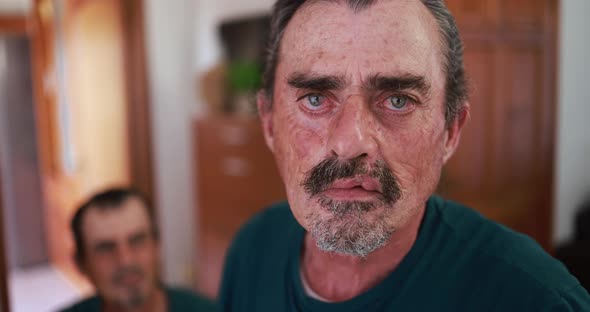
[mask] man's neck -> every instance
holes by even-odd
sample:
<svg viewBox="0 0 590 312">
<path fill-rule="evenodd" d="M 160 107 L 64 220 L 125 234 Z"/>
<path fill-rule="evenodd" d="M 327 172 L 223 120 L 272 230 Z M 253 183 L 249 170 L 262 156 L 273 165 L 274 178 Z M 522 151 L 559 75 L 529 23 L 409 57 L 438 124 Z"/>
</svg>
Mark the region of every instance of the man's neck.
<svg viewBox="0 0 590 312">
<path fill-rule="evenodd" d="M 106 302 L 105 301 L 103 312 L 166 312 L 166 305 L 167 299 L 165 294 L 162 288 L 158 287 L 155 290 L 153 294 L 149 296 L 147 300 L 146 300 L 140 305 L 132 307 L 126 307 Z"/>
<path fill-rule="evenodd" d="M 424 206 L 404 227 L 397 230 L 386 245 L 376 250 L 365 258 L 351 256 L 328 252 L 319 249 L 309 233 L 305 233 L 304 245 L 302 257 L 302 273 L 309 286 L 315 293 L 331 302 L 339 302 L 349 300 L 370 289 L 386 278 L 390 273 L 394 271 L 411 249 L 417 237 L 419 228 L 424 215 Z"/>
</svg>

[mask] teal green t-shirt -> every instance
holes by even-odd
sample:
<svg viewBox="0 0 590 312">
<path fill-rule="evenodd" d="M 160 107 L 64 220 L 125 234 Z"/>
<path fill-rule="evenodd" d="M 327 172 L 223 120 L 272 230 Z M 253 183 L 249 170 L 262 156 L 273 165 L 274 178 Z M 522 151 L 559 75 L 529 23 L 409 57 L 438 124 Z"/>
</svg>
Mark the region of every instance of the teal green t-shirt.
<svg viewBox="0 0 590 312">
<path fill-rule="evenodd" d="M 426 210 L 417 239 L 411 250 L 393 272 L 375 287 L 348 301 L 335 303 L 321 302 L 306 295 L 300 277 L 300 255 L 305 231 L 294 218 L 287 203 L 278 204 L 259 214 L 240 230 L 228 252 L 220 295 L 222 311 L 254 311 L 258 312 L 301 311 L 311 312 L 402 311 L 519 311 L 590 311 L 590 296 L 560 262 L 545 253 L 540 246 L 531 239 L 486 219 L 471 209 L 437 197 L 431 197 L 426 206 Z"/>
<path fill-rule="evenodd" d="M 170 312 L 213 312 L 218 310 L 214 303 L 203 297 L 197 295 L 187 290 L 176 288 L 171 288 L 167 287 L 165 291 L 167 298 L 167 311 Z M 75 304 L 72 306 L 61 311 L 63 312 L 101 312 L 101 299 L 97 296 L 93 296 Z"/>
</svg>

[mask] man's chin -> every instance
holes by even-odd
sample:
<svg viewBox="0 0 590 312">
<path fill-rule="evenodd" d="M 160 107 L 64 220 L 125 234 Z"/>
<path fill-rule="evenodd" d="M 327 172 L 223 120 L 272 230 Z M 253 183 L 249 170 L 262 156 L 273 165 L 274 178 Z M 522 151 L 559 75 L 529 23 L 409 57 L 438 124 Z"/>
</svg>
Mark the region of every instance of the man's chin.
<svg viewBox="0 0 590 312">
<path fill-rule="evenodd" d="M 147 299 L 146 295 L 139 292 L 135 293 L 130 294 L 124 298 L 122 302 L 125 307 L 130 308 L 136 308 L 141 306 L 146 303 Z"/>
<path fill-rule="evenodd" d="M 119 294 L 122 294 L 123 296 L 119 298 L 119 304 L 124 307 L 129 308 L 136 308 L 142 305 L 147 301 L 148 297 L 147 292 L 142 289 L 141 285 L 125 285 L 127 286 L 120 287 Z"/>
<path fill-rule="evenodd" d="M 346 213 L 339 213 L 331 212 L 327 210 L 320 213 L 313 213 L 308 216 L 307 221 L 308 229 L 318 248 L 327 252 L 334 252 L 340 254 L 361 257 L 365 257 L 374 251 L 386 245 L 394 231 L 384 220 L 383 210 L 376 208 L 367 212 L 360 212 L 357 210 L 353 210 Z"/>
<path fill-rule="evenodd" d="M 386 245 L 391 235 L 390 233 L 366 233 L 363 235 L 347 235 L 335 237 L 333 236 L 328 236 L 316 233 L 311 233 L 318 249 L 328 252 L 343 255 L 364 258 L 368 257 L 370 254 Z"/>
</svg>

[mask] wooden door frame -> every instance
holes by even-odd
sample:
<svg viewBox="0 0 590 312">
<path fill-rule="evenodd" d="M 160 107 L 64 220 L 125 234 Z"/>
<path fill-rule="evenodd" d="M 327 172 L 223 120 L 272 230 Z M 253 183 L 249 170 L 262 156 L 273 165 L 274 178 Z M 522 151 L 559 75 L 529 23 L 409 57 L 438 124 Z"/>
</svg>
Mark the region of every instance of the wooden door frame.
<svg viewBox="0 0 590 312">
<path fill-rule="evenodd" d="M 154 188 L 150 105 L 148 93 L 148 86 L 144 32 L 144 0 L 127 0 L 122 2 L 122 23 L 126 40 L 124 40 L 125 86 L 127 97 L 127 135 L 131 186 L 146 196 L 151 203 L 155 202 L 155 188 Z M 57 126 L 50 118 L 44 118 L 54 113 L 53 109 L 47 105 L 44 92 L 45 56 L 53 47 L 53 42 L 44 38 L 44 24 L 46 19 L 43 15 L 46 10 L 43 6 L 43 0 L 34 0 L 29 31 L 32 42 L 32 46 L 36 102 L 36 107 L 38 118 L 38 134 L 41 136 L 39 142 L 41 149 L 44 153 L 41 158 L 45 169 L 50 169 L 48 175 L 56 171 L 50 170 L 58 164 L 55 159 L 56 139 L 53 135 Z"/>
<path fill-rule="evenodd" d="M 15 34 L 28 35 L 28 19 L 26 16 L 14 15 L 0 15 L 0 33 L 5 34 L 7 33 L 11 34 Z"/>
<path fill-rule="evenodd" d="M 5 248 L 6 248 L 4 230 L 4 218 L 3 193 L 0 188 L 0 311 L 10 311 L 8 285 L 7 279 L 8 279 L 6 255 Z M 0 15 L 0 34 L 7 34 L 22 35 L 28 37 L 29 35 L 29 21 L 26 16 L 12 15 Z M 1 165 L 0 168 L 0 186 L 3 184 L 2 180 Z"/>
<path fill-rule="evenodd" d="M 146 66 L 146 56 L 144 22 L 144 0 L 127 0 L 122 2 L 122 20 L 126 38 L 124 50 L 125 74 L 127 93 L 128 134 L 130 174 L 133 187 L 146 196 L 150 203 L 154 204 L 156 195 L 154 190 L 151 124 L 151 113 L 148 92 L 148 72 Z"/>
<path fill-rule="evenodd" d="M 544 74 L 549 77 L 544 88 L 544 92 L 545 103 L 543 112 L 543 137 L 547 137 L 543 152 L 544 157 L 539 163 L 539 172 L 547 171 L 547 176 L 537 180 L 537 189 L 542 189 L 547 190 L 538 200 L 539 206 L 543 208 L 542 214 L 537 226 L 546 229 L 541 244 L 550 254 L 554 254 L 555 250 L 555 246 L 553 246 L 554 226 L 554 217 L 558 208 L 555 203 L 555 199 L 557 195 L 555 188 L 557 181 L 555 180 L 557 175 L 556 168 L 557 138 L 556 134 L 558 125 L 557 112 L 560 104 L 558 91 L 560 66 L 559 61 L 561 14 L 561 0 L 548 0 L 548 9 L 544 18 L 543 24 L 547 33 L 547 39 L 545 43 L 546 49 L 542 60 L 548 64 Z"/>
<path fill-rule="evenodd" d="M 3 193 L 4 192 L 0 191 L 0 311 L 9 311 L 9 303 L 8 282 L 7 265 L 5 249 L 4 221 Z M 1 165 L 0 168 L 0 187 L 2 184 L 2 180 Z"/>
</svg>

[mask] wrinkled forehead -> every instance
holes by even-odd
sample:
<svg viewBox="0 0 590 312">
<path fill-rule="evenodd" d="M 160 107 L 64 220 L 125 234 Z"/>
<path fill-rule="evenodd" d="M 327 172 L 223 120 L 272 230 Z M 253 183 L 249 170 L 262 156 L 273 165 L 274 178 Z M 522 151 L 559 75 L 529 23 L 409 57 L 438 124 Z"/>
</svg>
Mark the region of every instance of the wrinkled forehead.
<svg viewBox="0 0 590 312">
<path fill-rule="evenodd" d="M 425 77 L 430 80 L 443 77 L 442 64 L 443 57 L 440 51 L 440 37 L 435 19 L 420 0 L 379 0 L 369 6 L 359 10 L 352 10 L 345 1 L 312 1 L 305 4 L 298 10 L 289 23 L 282 38 L 279 61 L 279 73 L 282 67 L 288 67 L 288 71 L 312 71 L 324 74 L 338 74 L 357 75 L 359 79 L 380 73 L 392 74 L 409 73 Z M 282 75 L 290 74 L 283 70 Z"/>
<path fill-rule="evenodd" d="M 82 222 L 82 230 L 84 239 L 86 243 L 90 243 L 105 240 L 117 240 L 126 239 L 128 236 L 141 231 L 149 231 L 151 225 L 150 224 L 148 212 L 141 200 L 134 198 L 130 198 L 116 207 L 102 207 L 90 206 Z"/>
</svg>

